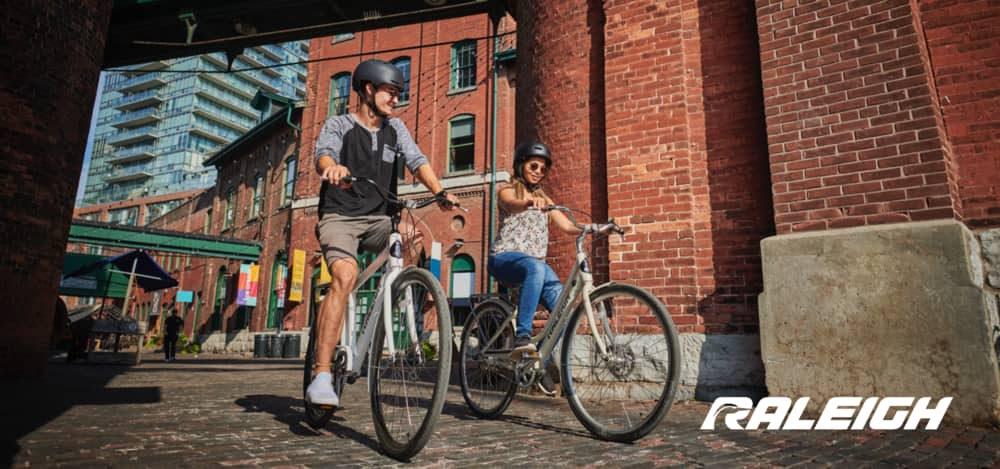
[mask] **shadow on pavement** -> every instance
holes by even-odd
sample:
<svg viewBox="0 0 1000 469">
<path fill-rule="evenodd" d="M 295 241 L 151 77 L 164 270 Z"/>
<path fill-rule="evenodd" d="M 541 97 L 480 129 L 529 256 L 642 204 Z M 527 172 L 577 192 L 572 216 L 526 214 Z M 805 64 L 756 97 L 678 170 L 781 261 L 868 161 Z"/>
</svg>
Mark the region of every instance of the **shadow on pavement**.
<svg viewBox="0 0 1000 469">
<path fill-rule="evenodd" d="M 322 436 L 322 434 L 309 427 L 304 420 L 304 411 L 302 399 L 285 396 L 267 395 L 250 395 L 236 400 L 235 403 L 243 407 L 245 412 L 261 412 L 271 414 L 275 420 L 288 426 L 289 431 L 299 436 Z M 366 446 L 377 452 L 382 453 L 380 444 L 370 436 L 338 423 L 346 420 L 334 414 L 333 419 L 323 428 L 339 438 L 349 438 Z"/>
<path fill-rule="evenodd" d="M 60 416 L 75 406 L 88 405 L 150 404 L 161 402 L 161 388 L 155 387 L 107 388 L 107 384 L 116 376 L 135 368 L 127 366 L 109 365 L 91 366 L 49 362 L 44 377 L 36 379 L 8 379 L 0 380 L 4 396 L 0 401 L 0 415 L 4 424 L 0 427 L 0 467 L 8 467 L 13 464 L 15 455 L 21 450 L 18 440 Z"/>
</svg>

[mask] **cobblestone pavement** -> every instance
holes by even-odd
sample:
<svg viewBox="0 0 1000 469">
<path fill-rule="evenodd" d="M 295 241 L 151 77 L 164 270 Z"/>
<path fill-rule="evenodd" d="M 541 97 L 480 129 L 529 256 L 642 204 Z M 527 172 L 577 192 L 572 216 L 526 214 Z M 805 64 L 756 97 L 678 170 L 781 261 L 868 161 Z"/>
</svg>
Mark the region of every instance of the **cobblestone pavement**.
<svg viewBox="0 0 1000 469">
<path fill-rule="evenodd" d="M 345 389 L 345 406 L 322 431 L 314 432 L 302 422 L 300 394 L 301 360 L 251 360 L 220 356 L 193 358 L 184 354 L 174 363 L 162 363 L 156 358 L 137 367 L 50 363 L 44 381 L 4 381 L 4 398 L 0 404 L 4 426 L 0 441 L 0 466 L 31 467 L 192 467 L 215 466 L 321 467 L 403 466 L 379 453 L 363 380 Z M 804 467 L 915 466 L 996 467 L 1000 461 L 1000 431 L 982 428 L 947 428 L 937 431 L 892 432 L 702 431 L 698 428 L 709 408 L 705 402 L 677 403 L 654 433 L 632 445 L 593 440 L 573 416 L 564 399 L 520 395 L 499 421 L 480 421 L 467 414 L 459 390 L 453 386 L 434 438 L 408 466 L 419 467 L 651 467 L 674 466 L 776 467 L 796 465 Z"/>
</svg>

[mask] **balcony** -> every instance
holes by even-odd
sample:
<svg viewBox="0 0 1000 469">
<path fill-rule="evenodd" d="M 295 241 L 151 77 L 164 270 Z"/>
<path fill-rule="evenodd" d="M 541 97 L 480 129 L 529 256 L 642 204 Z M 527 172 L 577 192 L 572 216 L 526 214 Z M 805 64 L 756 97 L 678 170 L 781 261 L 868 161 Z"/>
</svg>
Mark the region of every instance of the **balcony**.
<svg viewBox="0 0 1000 469">
<path fill-rule="evenodd" d="M 266 91 L 277 94 L 281 94 L 280 87 L 283 85 L 280 79 L 265 76 L 265 75 L 258 70 L 250 70 L 248 71 L 239 72 L 237 75 L 247 80 L 256 85 L 260 88 Z"/>
<path fill-rule="evenodd" d="M 118 146 L 131 144 L 146 140 L 159 138 L 159 132 L 156 126 L 147 126 L 126 131 L 121 131 L 113 135 L 108 138 L 108 143 Z"/>
<path fill-rule="evenodd" d="M 203 124 L 195 122 L 191 127 L 190 133 L 201 136 L 221 144 L 226 144 L 232 139 L 219 135 L 217 130 Z"/>
<path fill-rule="evenodd" d="M 156 61 L 131 65 L 118 68 L 124 69 L 130 71 L 144 71 L 142 72 L 160 70 L 169 67 L 169 62 L 165 60 L 160 60 Z"/>
<path fill-rule="evenodd" d="M 237 94 L 246 97 L 249 101 L 256 93 L 256 89 L 233 77 L 222 74 L 210 73 L 199 74 L 200 78 L 231 91 Z"/>
<path fill-rule="evenodd" d="M 202 85 L 196 88 L 196 94 L 200 97 L 204 98 L 255 120 L 258 118 L 259 114 L 253 110 L 247 108 L 249 101 L 236 98 L 225 94 L 211 87 Z"/>
<path fill-rule="evenodd" d="M 149 163 L 135 166 L 118 168 L 111 171 L 103 180 L 107 183 L 119 183 L 136 180 L 147 179 L 154 175 L 150 172 L 151 168 Z"/>
<path fill-rule="evenodd" d="M 150 159 L 155 157 L 154 149 L 154 145 L 142 145 L 144 146 L 133 147 L 120 149 L 114 152 L 108 160 L 108 164 L 121 164 Z"/>
<path fill-rule="evenodd" d="M 119 84 L 118 91 L 125 93 L 132 93 L 142 91 L 161 86 L 167 83 L 165 76 L 165 74 L 154 72 L 150 73 L 145 73 L 125 81 Z"/>
<path fill-rule="evenodd" d="M 280 61 L 276 61 L 267 57 L 259 53 L 254 49 L 247 49 L 239 56 L 252 67 L 265 67 L 258 70 L 259 71 L 276 78 L 281 77 L 281 73 L 273 68 L 269 68 L 281 63 Z"/>
<path fill-rule="evenodd" d="M 285 60 L 285 52 L 283 48 L 279 46 L 275 45 L 264 45 L 262 46 L 256 46 L 255 49 L 261 52 L 275 61 L 279 63 Z"/>
<path fill-rule="evenodd" d="M 159 96 L 158 91 L 154 89 L 139 93 L 128 95 L 112 101 L 111 106 L 116 109 L 124 111 L 146 107 L 163 102 L 163 98 Z"/>
<path fill-rule="evenodd" d="M 142 110 L 126 112 L 112 119 L 111 126 L 118 128 L 126 128 L 135 127 L 141 125 L 147 125 L 162 120 L 157 108 L 152 107 L 141 109 Z"/>
<path fill-rule="evenodd" d="M 230 120 L 226 117 L 207 109 L 197 106 L 192 109 L 193 114 L 207 119 L 241 134 L 247 132 L 249 128 Z"/>
</svg>

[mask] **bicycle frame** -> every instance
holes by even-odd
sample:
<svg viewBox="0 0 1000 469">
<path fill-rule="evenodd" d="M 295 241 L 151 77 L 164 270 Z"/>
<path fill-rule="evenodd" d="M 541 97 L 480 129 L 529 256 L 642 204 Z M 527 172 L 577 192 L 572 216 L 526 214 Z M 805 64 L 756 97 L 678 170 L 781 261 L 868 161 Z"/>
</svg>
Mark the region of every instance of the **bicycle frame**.
<svg viewBox="0 0 1000 469">
<path fill-rule="evenodd" d="M 582 302 L 587 316 L 589 328 L 601 357 L 607 358 L 607 348 L 602 337 L 597 328 L 596 318 L 593 313 L 593 307 L 588 299 L 595 288 L 592 274 L 589 267 L 589 261 L 583 246 L 584 240 L 591 231 L 585 230 L 577 237 L 576 248 L 576 260 L 567 279 L 567 286 L 563 288 L 549 319 L 543 329 L 537 337 L 541 337 L 538 349 L 540 364 L 548 362 L 576 307 Z M 491 336 L 483 348 L 488 348 L 499 338 L 503 331 L 502 327 Z M 515 308 L 504 321 L 512 321 L 517 313 Z M 608 328 L 606 321 L 602 321 L 604 327 Z"/>
<path fill-rule="evenodd" d="M 402 256 L 402 237 L 398 231 L 393 231 L 390 235 L 389 247 L 382 251 L 366 270 L 359 275 L 354 288 L 349 296 L 345 319 L 338 348 L 345 347 L 347 360 L 345 368 L 348 373 L 360 373 L 360 368 L 369 354 L 377 325 L 375 318 L 382 318 L 386 332 L 384 343 L 390 354 L 394 356 L 396 349 L 392 329 L 391 304 L 392 298 L 386 292 L 403 269 L 404 263 Z M 357 314 L 356 292 L 384 265 L 383 274 L 375 298 L 363 324 L 360 338 L 356 337 L 355 327 Z M 406 327 L 412 343 L 418 342 L 415 313 L 412 301 L 406 301 Z M 411 293 L 407 291 L 405 296 L 409 299 Z"/>
</svg>

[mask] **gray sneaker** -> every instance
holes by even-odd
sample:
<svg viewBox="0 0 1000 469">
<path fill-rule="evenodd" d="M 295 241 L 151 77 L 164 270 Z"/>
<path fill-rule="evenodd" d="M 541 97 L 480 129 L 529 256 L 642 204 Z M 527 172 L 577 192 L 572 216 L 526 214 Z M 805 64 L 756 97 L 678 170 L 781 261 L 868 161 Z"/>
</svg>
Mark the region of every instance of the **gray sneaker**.
<svg viewBox="0 0 1000 469">
<path fill-rule="evenodd" d="M 532 354 L 537 352 L 537 348 L 531 341 L 531 337 L 516 337 L 514 342 L 513 347 L 511 354 L 515 356 L 519 356 L 526 353 L 528 354 Z"/>
</svg>

